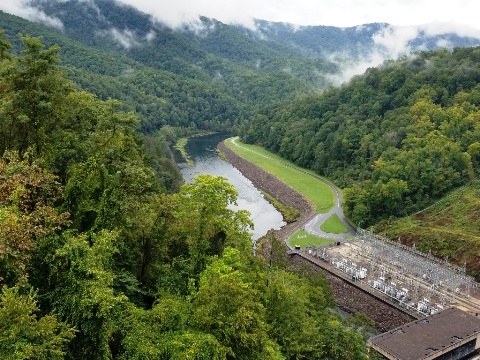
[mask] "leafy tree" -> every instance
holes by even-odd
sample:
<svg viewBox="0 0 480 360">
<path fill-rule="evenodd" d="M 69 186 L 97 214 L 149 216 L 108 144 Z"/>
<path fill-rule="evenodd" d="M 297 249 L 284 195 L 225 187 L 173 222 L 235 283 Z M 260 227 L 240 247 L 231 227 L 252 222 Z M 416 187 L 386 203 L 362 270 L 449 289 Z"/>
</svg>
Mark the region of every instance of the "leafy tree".
<svg viewBox="0 0 480 360">
<path fill-rule="evenodd" d="M 219 360 L 226 359 L 227 349 L 211 335 L 187 329 L 187 322 L 191 311 L 189 303 L 179 298 L 171 296 L 166 296 L 158 299 L 151 310 L 132 309 L 123 326 L 124 336 L 122 342 L 123 352 L 119 359 L 148 359 L 157 358 L 202 360 L 211 359 Z"/>
<path fill-rule="evenodd" d="M 184 295 L 187 291 L 188 278 L 198 279 L 199 275 L 204 269 L 210 256 L 221 255 L 226 246 L 232 246 L 241 250 L 247 254 L 251 246 L 248 230 L 251 228 L 252 224 L 246 211 L 232 211 L 229 206 L 236 203 L 237 192 L 231 184 L 227 183 L 224 178 L 207 175 L 200 175 L 190 184 L 183 185 L 178 194 L 173 195 L 173 202 L 174 206 L 172 214 L 174 220 L 169 224 L 166 238 L 170 239 L 167 257 L 167 264 L 162 267 L 162 277 L 159 281 L 165 284 L 165 280 L 173 284 L 181 279 L 177 278 L 183 273 L 181 285 L 176 291 L 181 290 Z"/>
<path fill-rule="evenodd" d="M 5 33 L 5 31 L 0 31 L 0 60 L 3 60 L 8 59 L 12 56 L 7 52 L 11 49 L 12 46 L 11 43 L 7 41 L 4 39 Z"/>
<path fill-rule="evenodd" d="M 16 149 L 22 157 L 27 149 L 31 146 L 36 156 L 41 155 L 47 145 L 47 136 L 63 123 L 61 115 L 58 110 L 66 95 L 73 90 L 73 86 L 57 68 L 59 47 L 54 46 L 46 49 L 39 39 L 23 35 L 22 40 L 26 48 L 19 57 L 7 62 L 0 72 L 5 89 L 0 110 L 0 115 L 3 120 L 0 129 L 0 153 L 7 149 Z"/>
<path fill-rule="evenodd" d="M 308 286 L 304 280 L 293 274 L 283 271 L 277 271 L 269 273 L 269 281 L 265 296 L 267 319 L 270 326 L 270 333 L 272 338 L 280 345 L 282 353 L 286 359 L 299 359 L 303 358 L 314 359 L 321 359 L 323 354 L 323 345 L 319 335 L 322 331 L 319 325 L 318 320 L 319 313 L 314 312 L 308 295 L 308 291 L 316 291 L 316 289 Z"/>
<path fill-rule="evenodd" d="M 43 169 L 35 163 L 30 164 L 27 159 L 20 160 L 17 153 L 7 152 L 4 158 L 0 158 L 0 263 L 1 275 L 0 280 L 12 285 L 28 275 L 26 269 L 29 264 L 32 254 L 36 249 L 41 238 L 60 229 L 68 224 L 69 213 L 59 213 L 54 206 L 62 199 L 62 189 L 55 176 Z"/>
<path fill-rule="evenodd" d="M 345 328 L 339 320 L 330 319 L 322 324 L 322 341 L 325 351 L 322 359 L 336 360 L 345 359 L 355 360 L 360 359 L 368 359 L 365 350 L 364 340 L 361 333 L 352 328 Z"/>
<path fill-rule="evenodd" d="M 41 360 L 54 359 L 64 359 L 65 352 L 67 344 L 75 337 L 75 330 L 64 323 L 59 321 L 55 315 L 48 315 L 41 317 L 37 316 L 39 310 L 36 301 L 36 294 L 32 291 L 23 294 L 19 286 L 9 288 L 3 287 L 0 297 L 0 354 L 1 358 L 6 360 L 21 359 L 36 359 Z"/>
<path fill-rule="evenodd" d="M 478 175 L 478 169 L 480 169 L 480 142 L 476 142 L 469 145 L 467 152 L 471 158 L 474 170 L 475 168 Z"/>
<path fill-rule="evenodd" d="M 64 242 L 49 256 L 44 260 L 50 264 L 50 273 L 45 275 L 49 278 L 50 289 L 41 295 L 47 298 L 53 309 L 60 319 L 73 325 L 79 331 L 69 347 L 68 358 L 74 358 L 111 359 L 111 353 L 110 344 L 117 329 L 116 322 L 127 299 L 124 295 L 115 293 L 113 289 L 114 275 L 111 270 L 112 255 L 116 252 L 115 244 L 116 234 L 106 231 L 102 231 L 97 234 L 75 236 L 68 234 L 64 234 Z"/>
<path fill-rule="evenodd" d="M 189 323 L 192 328 L 205 333 L 211 334 L 221 343 L 228 348 L 227 359 L 283 359 L 277 344 L 269 338 L 264 306 L 258 300 L 259 294 L 252 285 L 246 275 L 241 270 L 240 251 L 231 248 L 227 248 L 222 258 L 216 259 L 210 263 L 202 274 L 198 291 L 194 293 L 192 303 L 192 316 Z"/>
</svg>

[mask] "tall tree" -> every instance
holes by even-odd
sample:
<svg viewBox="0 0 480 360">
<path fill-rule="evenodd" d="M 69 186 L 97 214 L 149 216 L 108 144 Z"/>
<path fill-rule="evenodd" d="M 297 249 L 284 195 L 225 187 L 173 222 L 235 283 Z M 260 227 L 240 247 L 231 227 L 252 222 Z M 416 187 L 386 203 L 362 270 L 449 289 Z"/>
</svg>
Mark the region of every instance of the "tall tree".
<svg viewBox="0 0 480 360">
<path fill-rule="evenodd" d="M 35 162 L 30 164 L 29 159 L 19 160 L 17 152 L 7 152 L 4 157 L 0 159 L 0 274 L 0 283 L 5 282 L 10 285 L 14 285 L 17 281 L 28 276 L 27 269 L 32 255 L 36 249 L 41 238 L 61 229 L 69 224 L 69 213 L 59 213 L 55 207 L 62 198 L 62 189 L 55 176 L 42 168 Z"/>
<path fill-rule="evenodd" d="M 66 95 L 73 90 L 73 85 L 57 67 L 59 61 L 58 54 L 59 46 L 53 46 L 46 49 L 39 38 L 33 38 L 29 36 L 22 36 L 22 41 L 25 47 L 20 56 L 15 58 L 11 61 L 7 61 L 0 71 L 3 85 L 6 91 L 2 93 L 2 103 L 0 107 L 0 114 L 2 121 L 0 128 L 0 153 L 7 149 L 16 149 L 22 157 L 28 148 L 31 146 L 36 156 L 41 156 L 47 143 L 47 136 L 61 126 L 63 119 L 58 110 Z"/>
</svg>

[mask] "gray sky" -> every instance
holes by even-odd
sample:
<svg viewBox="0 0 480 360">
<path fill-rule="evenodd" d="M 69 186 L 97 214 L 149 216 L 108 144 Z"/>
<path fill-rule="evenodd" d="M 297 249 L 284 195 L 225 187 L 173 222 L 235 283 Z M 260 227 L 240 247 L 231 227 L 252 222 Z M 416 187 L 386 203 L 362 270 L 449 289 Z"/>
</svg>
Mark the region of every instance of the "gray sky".
<svg viewBox="0 0 480 360">
<path fill-rule="evenodd" d="M 330 25 L 344 27 L 374 22 L 385 22 L 395 25 L 416 25 L 435 22 L 443 22 L 469 25 L 480 29 L 478 18 L 480 4 L 479 0 L 459 0 L 455 1 L 431 0 L 172 0 L 121 0 L 155 15 L 167 22 L 174 25 L 184 20 L 189 20 L 199 15 L 203 15 L 215 18 L 223 22 L 248 23 L 252 17 L 274 21 L 288 22 L 299 25 Z"/>
<path fill-rule="evenodd" d="M 344 27 L 374 22 L 385 22 L 395 25 L 416 25 L 434 23 L 444 26 L 467 28 L 479 30 L 480 26 L 478 19 L 480 11 L 480 2 L 476 0 L 458 0 L 454 1 L 430 0 L 117 0 L 134 6 L 145 12 L 153 14 L 159 19 L 174 27 L 179 25 L 183 22 L 189 22 L 201 15 L 217 19 L 225 23 L 237 23 L 251 25 L 251 17 L 274 21 L 287 22 L 298 25 L 330 25 Z M 29 0 L 0 0 L 0 9 L 26 18 L 43 18 L 44 14 L 35 13 L 25 5 Z"/>
</svg>

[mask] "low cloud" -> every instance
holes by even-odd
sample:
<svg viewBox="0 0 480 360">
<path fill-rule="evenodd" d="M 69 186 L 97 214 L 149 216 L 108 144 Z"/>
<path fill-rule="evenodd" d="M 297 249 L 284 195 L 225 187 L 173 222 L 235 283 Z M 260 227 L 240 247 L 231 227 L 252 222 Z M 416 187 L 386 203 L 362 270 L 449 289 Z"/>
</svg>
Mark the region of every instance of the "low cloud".
<svg viewBox="0 0 480 360">
<path fill-rule="evenodd" d="M 155 31 L 154 30 L 150 30 L 150 32 L 146 34 L 145 39 L 149 42 L 150 42 L 155 39 L 157 35 Z"/>
<path fill-rule="evenodd" d="M 416 27 L 399 27 L 389 26 L 372 36 L 372 38 L 377 49 L 377 51 L 384 54 L 385 59 L 394 59 L 404 54 L 411 52 L 411 47 L 408 43 L 420 34 L 420 29 Z"/>
<path fill-rule="evenodd" d="M 169 1 L 133 0 L 115 0 L 121 3 L 131 5 L 146 13 L 150 14 L 158 21 L 172 28 L 184 28 L 187 24 L 197 29 L 200 23 L 199 19 L 201 15 L 216 19 L 228 24 L 239 24 L 251 29 L 255 29 L 254 19 L 249 13 L 252 7 L 252 0 L 247 0 L 243 2 L 218 0 L 177 0 L 173 2 Z"/>
<path fill-rule="evenodd" d="M 397 59 L 412 52 L 417 51 L 426 50 L 426 43 L 417 42 L 413 45 L 413 41 L 422 36 L 431 37 L 441 36 L 434 44 L 439 48 L 443 48 L 452 49 L 452 43 L 448 38 L 443 36 L 452 34 L 461 37 L 468 37 L 474 39 L 478 39 L 480 45 L 480 30 L 470 26 L 462 25 L 453 23 L 437 22 L 415 26 L 388 26 L 383 29 L 372 36 L 375 46 L 371 53 L 361 59 L 346 61 L 344 60 L 349 58 L 348 54 L 333 54 L 329 60 L 337 64 L 341 70 L 338 74 L 327 77 L 335 85 L 340 85 L 350 80 L 353 76 L 363 74 L 368 68 L 379 66 L 386 60 Z"/>
<path fill-rule="evenodd" d="M 39 9 L 30 6 L 30 0 L 2 0 L 0 5 L 0 9 L 7 13 L 13 14 L 33 22 L 37 22 L 63 31 L 64 26 L 61 20 L 57 18 L 49 16 Z"/>
<path fill-rule="evenodd" d="M 134 33 L 129 30 L 120 30 L 115 28 L 111 28 L 111 29 L 103 31 L 98 32 L 98 35 L 110 37 L 117 43 L 123 47 L 127 50 L 135 46 L 138 46 L 139 44 Z"/>
<path fill-rule="evenodd" d="M 328 60 L 338 65 L 339 71 L 334 74 L 325 76 L 326 81 L 336 86 L 339 86 L 347 82 L 357 75 L 363 74 L 368 68 L 377 66 L 383 63 L 387 58 L 384 53 L 377 50 L 375 50 L 367 56 L 361 59 L 353 60 L 349 54 L 340 54 L 338 53 L 329 57 Z"/>
</svg>

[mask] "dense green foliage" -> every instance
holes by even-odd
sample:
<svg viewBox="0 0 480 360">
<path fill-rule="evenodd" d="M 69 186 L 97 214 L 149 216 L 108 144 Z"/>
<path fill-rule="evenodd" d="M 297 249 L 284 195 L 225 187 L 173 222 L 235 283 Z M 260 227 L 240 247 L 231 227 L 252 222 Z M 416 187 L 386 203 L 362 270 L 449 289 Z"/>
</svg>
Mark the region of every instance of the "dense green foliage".
<svg viewBox="0 0 480 360">
<path fill-rule="evenodd" d="M 236 202 L 237 191 L 223 178 L 203 175 L 179 188 L 168 164 L 165 143 L 175 137 L 170 127 L 164 127 L 157 136 L 144 139 L 134 131 L 137 121 L 135 114 L 119 111 L 120 104 L 115 100 L 102 101 L 90 93 L 78 91 L 59 69 L 58 47 L 44 47 L 39 38 L 21 37 L 25 49 L 16 56 L 9 53 L 10 44 L 0 36 L 0 245 L 0 358 L 5 359 L 243 359 L 366 359 L 364 339 L 355 324 L 349 324 L 329 310 L 331 303 L 324 280 L 318 276 L 301 277 L 284 269 L 282 261 L 262 262 L 252 255 L 250 231 L 251 223 L 245 211 L 234 211 L 228 206 Z"/>
<path fill-rule="evenodd" d="M 146 133 L 153 133 L 164 125 L 203 130 L 231 130 L 233 126 L 241 123 L 257 110 L 271 103 L 294 98 L 313 90 L 312 82 L 301 78 L 300 74 L 305 74 L 306 62 L 314 62 L 312 72 L 324 74 L 328 68 L 320 61 L 294 55 L 293 51 L 275 51 L 265 46 L 260 49 L 256 41 L 249 41 L 245 46 L 258 52 L 247 59 L 234 56 L 222 56 L 208 45 L 203 46 L 185 32 L 172 30 L 144 19 L 146 15 L 130 9 L 128 19 L 120 10 L 124 7 L 112 1 L 99 2 L 109 21 L 104 25 L 87 2 L 70 1 L 41 3 L 55 16 L 60 16 L 66 25 L 64 33 L 0 12 L 0 21 L 8 39 L 12 42 L 16 53 L 21 47 L 16 34 L 25 33 L 41 37 L 47 46 L 60 45 L 61 67 L 80 88 L 94 94 L 102 100 L 113 98 L 122 101 L 122 110 L 136 112 L 140 118 L 139 128 Z M 155 37 L 149 41 L 144 36 L 136 38 L 134 46 L 126 48 L 118 44 L 108 31 L 117 27 L 139 26 L 138 32 L 143 29 L 141 24 L 150 23 Z M 230 49 L 236 48 L 238 53 L 245 57 L 248 52 L 247 47 L 238 48 L 238 41 L 244 38 L 238 30 L 227 43 Z M 268 69 L 258 70 L 254 64 L 257 60 L 256 55 L 270 65 Z M 284 70 L 293 66 L 297 68 L 296 75 Z M 217 24 L 219 35 L 227 30 Z"/>
<path fill-rule="evenodd" d="M 423 52 L 397 61 L 389 61 L 379 68 L 372 68 L 342 87 L 329 89 L 320 96 L 274 107 L 256 116 L 243 131 L 245 141 L 259 144 L 300 165 L 314 170 L 345 188 L 345 203 L 348 214 L 355 223 L 365 227 L 386 218 L 402 216 L 423 208 L 444 195 L 448 191 L 469 181 L 478 174 L 480 131 L 480 68 L 479 64 L 480 48 L 458 49 L 452 51 Z"/>
</svg>

